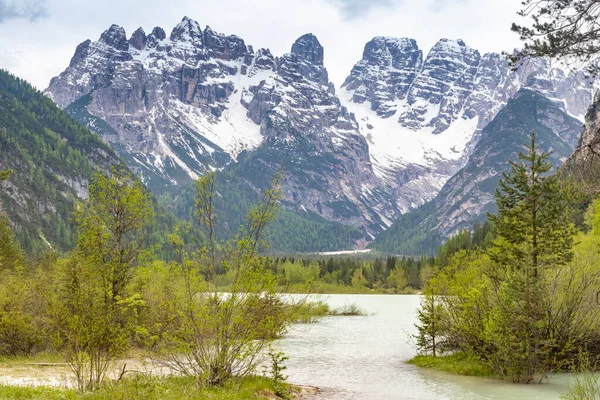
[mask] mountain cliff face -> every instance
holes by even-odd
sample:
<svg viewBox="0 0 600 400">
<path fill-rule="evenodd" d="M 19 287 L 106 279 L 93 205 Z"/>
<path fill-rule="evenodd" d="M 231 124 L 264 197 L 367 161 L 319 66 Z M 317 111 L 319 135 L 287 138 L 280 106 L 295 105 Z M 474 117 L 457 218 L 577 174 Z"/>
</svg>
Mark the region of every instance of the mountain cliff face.
<svg viewBox="0 0 600 400">
<path fill-rule="evenodd" d="M 575 181 L 580 188 L 586 193 L 594 197 L 598 191 L 600 183 L 600 92 L 597 92 L 586 116 L 584 129 L 579 142 L 577 148 L 561 169 L 560 174 L 561 178 L 566 178 Z"/>
<path fill-rule="evenodd" d="M 461 41 L 440 40 L 425 57 L 413 39 L 374 38 L 365 47 L 363 56 L 337 93 L 325 67 L 325 50 L 313 34 L 303 35 L 293 44 L 289 53 L 276 57 L 267 49 L 255 49 L 236 36 L 219 34 L 186 17 L 168 34 L 158 26 L 148 35 L 140 27 L 128 39 L 124 30 L 114 24 L 95 41 L 88 40 L 79 45 L 68 68 L 51 82 L 45 93 L 75 118 L 99 133 L 155 193 L 176 192 L 207 170 L 231 170 L 256 191 L 264 189 L 273 173 L 283 170 L 286 207 L 364 230 L 367 242 L 389 227 L 400 214 L 415 208 L 436 195 L 447 180 L 464 165 L 485 126 L 521 87 L 532 88 L 559 103 L 565 112 L 580 117 L 591 98 L 590 86 L 578 77 L 550 67 L 542 61 L 533 62 L 512 73 L 502 55 L 481 54 Z"/>
<path fill-rule="evenodd" d="M 355 115 L 360 127 L 360 132 L 367 138 L 375 171 L 384 180 L 388 191 L 394 193 L 398 208 L 404 212 L 433 198 L 445 182 L 465 164 L 484 127 L 493 119 L 504 105 L 522 88 L 532 89 L 557 102 L 563 111 L 582 120 L 592 97 L 591 83 L 580 74 L 567 73 L 557 68 L 552 68 L 543 60 L 531 61 L 512 72 L 504 56 L 494 53 L 481 54 L 460 40 L 441 39 L 425 58 L 414 40 L 376 37 L 365 46 L 362 60 L 356 64 L 340 92 L 343 102 Z"/>
<path fill-rule="evenodd" d="M 218 34 L 208 27 L 202 30 L 196 22 L 186 18 L 168 35 L 158 26 L 148 35 L 140 28 L 128 40 L 123 29 L 113 24 L 96 42 L 86 41 L 79 45 L 69 67 L 59 76 L 52 80 L 46 92 L 57 104 L 101 134 L 153 190 L 185 184 L 209 169 L 221 168 L 236 158 L 242 150 L 256 147 L 262 140 L 260 129 L 246 114 L 242 98 L 249 93 L 247 89 L 274 71 L 275 61 L 267 50 L 255 52 L 238 37 Z"/>
<path fill-rule="evenodd" d="M 532 130 L 536 132 L 536 141 L 543 151 L 552 151 L 551 160 L 555 166 L 560 166 L 576 147 L 582 128 L 581 121 L 570 116 L 554 102 L 529 89 L 521 89 L 483 130 L 479 141 L 465 166 L 452 177 L 433 200 L 419 208 L 400 217 L 390 229 L 380 235 L 372 246 L 381 250 L 406 254 L 432 254 L 442 242 L 462 229 L 471 229 L 475 221 L 483 222 L 486 218 L 487 212 L 496 212 L 494 193 L 502 173 L 510 169 L 509 160 L 516 161 L 518 152 L 524 151 L 525 145 Z"/>
</svg>

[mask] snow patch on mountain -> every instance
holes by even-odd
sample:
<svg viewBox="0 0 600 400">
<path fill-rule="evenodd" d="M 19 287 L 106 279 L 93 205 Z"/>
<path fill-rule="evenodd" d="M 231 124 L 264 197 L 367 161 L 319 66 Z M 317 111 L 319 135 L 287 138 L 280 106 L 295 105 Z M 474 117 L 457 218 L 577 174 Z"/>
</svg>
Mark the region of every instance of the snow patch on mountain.
<svg viewBox="0 0 600 400">
<path fill-rule="evenodd" d="M 381 118 L 371 109 L 367 103 L 358 104 L 351 101 L 353 94 L 343 87 L 338 94 L 343 104 L 354 114 L 359 126 L 359 131 L 367 140 L 372 161 L 377 167 L 376 171 L 381 178 L 385 178 L 389 171 L 407 164 L 415 164 L 427 167 L 435 167 L 440 161 L 449 160 L 459 160 L 463 155 L 467 145 L 473 137 L 478 125 L 478 116 L 471 118 L 461 116 L 450 124 L 443 134 L 435 134 L 433 127 L 424 127 L 415 131 L 409 128 L 401 126 L 395 118 Z M 398 109 L 402 109 L 406 102 L 401 100 L 396 102 Z"/>
<path fill-rule="evenodd" d="M 247 108 L 242 104 L 244 95 L 250 93 L 250 88 L 254 87 L 266 80 L 272 75 L 272 71 L 259 71 L 250 76 L 239 74 L 226 81 L 234 86 L 234 90 L 224 103 L 224 110 L 219 117 L 203 112 L 199 108 L 184 103 L 178 99 L 173 99 L 167 112 L 172 119 L 185 125 L 222 149 L 235 160 L 242 151 L 255 149 L 262 143 L 263 139 L 260 130 L 260 126 L 249 118 Z M 214 79 L 208 83 L 215 83 Z"/>
</svg>

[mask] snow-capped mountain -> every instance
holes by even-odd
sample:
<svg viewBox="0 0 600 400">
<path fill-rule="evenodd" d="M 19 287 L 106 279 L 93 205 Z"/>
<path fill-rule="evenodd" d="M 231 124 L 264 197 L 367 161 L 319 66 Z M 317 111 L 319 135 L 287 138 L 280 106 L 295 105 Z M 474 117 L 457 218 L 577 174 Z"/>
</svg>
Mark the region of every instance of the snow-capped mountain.
<svg viewBox="0 0 600 400">
<path fill-rule="evenodd" d="M 261 132 L 264 138 L 263 144 L 240 161 L 239 174 L 256 187 L 265 187 L 272 175 L 282 168 L 286 177 L 284 183 L 286 202 L 298 209 L 308 209 L 328 219 L 353 226 L 366 227 L 368 232 L 376 233 L 389 224 L 396 213 L 392 199 L 380 190 L 381 183 L 372 169 L 366 140 L 358 133 L 358 126 L 350 113 L 340 104 L 323 64 L 323 48 L 313 34 L 305 34 L 293 44 L 291 52 L 277 59 L 277 73 L 263 81 L 256 87 L 252 88 L 253 97 L 247 104 L 248 114 L 253 121 L 261 125 Z"/>
<path fill-rule="evenodd" d="M 481 54 L 460 41 L 440 40 L 425 58 L 414 40 L 376 37 L 366 45 L 363 56 L 337 93 L 327 74 L 324 49 L 313 34 L 303 35 L 293 44 L 289 53 L 276 57 L 267 49 L 255 49 L 235 35 L 223 35 L 186 17 L 168 35 L 158 26 L 148 35 L 140 27 L 128 39 L 124 30 L 114 24 L 95 41 L 88 40 L 79 45 L 67 69 L 52 81 L 45 93 L 74 117 L 99 133 L 156 193 L 183 187 L 208 170 L 231 168 L 256 190 L 264 189 L 274 172 L 284 169 L 285 204 L 295 210 L 313 212 L 329 220 L 365 229 L 368 241 L 387 227 L 401 214 L 433 198 L 448 179 L 464 165 L 482 130 L 521 87 L 536 89 L 557 102 L 572 115 L 580 117 L 591 100 L 591 90 L 581 78 L 551 67 L 542 61 L 532 62 L 514 73 L 500 54 Z"/>
<path fill-rule="evenodd" d="M 78 47 L 69 67 L 59 76 L 52 80 L 46 93 L 74 116 L 99 132 L 143 178 L 150 187 L 158 191 L 186 184 L 204 172 L 243 162 L 240 172 L 252 186 L 259 190 L 266 187 L 271 176 L 280 169 L 284 170 L 285 203 L 299 210 L 312 211 L 330 220 L 362 228 L 373 234 L 390 224 L 397 214 L 392 199 L 381 194 L 379 181 L 372 169 L 366 139 L 359 133 L 356 121 L 340 103 L 324 66 L 324 49 L 313 34 L 304 35 L 293 44 L 290 52 L 276 58 L 266 49 L 254 50 L 238 37 L 217 34 L 208 27 L 203 31 L 197 23 L 185 17 L 168 37 L 161 28 L 155 28 L 149 36 L 140 28 L 128 40 L 123 29 L 114 25 L 95 42 L 86 41 Z"/>
<path fill-rule="evenodd" d="M 236 158 L 241 151 L 257 147 L 262 141 L 260 126 L 251 121 L 242 100 L 251 88 L 274 71 L 274 59 L 267 50 L 254 51 L 240 37 L 220 35 L 207 27 L 203 31 L 198 24 L 187 17 L 167 36 L 162 28 L 157 27 L 148 35 L 140 28 L 127 40 L 125 31 L 114 24 L 96 42 L 86 41 L 79 45 L 69 67 L 59 76 L 52 80 L 46 92 L 55 102 L 100 132 L 144 179 L 153 188 L 187 183 L 208 169 L 221 168 Z"/>
<path fill-rule="evenodd" d="M 560 103 L 562 108 L 571 115 L 582 120 L 593 96 L 591 85 L 582 75 L 555 68 L 543 60 L 530 61 L 512 72 L 505 57 L 495 53 L 480 54 L 460 40 L 441 39 L 430 51 L 426 58 L 413 39 L 377 37 L 366 44 L 362 59 L 354 67 L 343 85 L 339 95 L 344 103 L 355 116 L 360 126 L 360 131 L 369 141 L 371 159 L 377 174 L 394 194 L 399 209 L 404 212 L 433 198 L 447 180 L 463 166 L 477 141 L 482 130 L 520 88 L 530 88 Z"/>
</svg>

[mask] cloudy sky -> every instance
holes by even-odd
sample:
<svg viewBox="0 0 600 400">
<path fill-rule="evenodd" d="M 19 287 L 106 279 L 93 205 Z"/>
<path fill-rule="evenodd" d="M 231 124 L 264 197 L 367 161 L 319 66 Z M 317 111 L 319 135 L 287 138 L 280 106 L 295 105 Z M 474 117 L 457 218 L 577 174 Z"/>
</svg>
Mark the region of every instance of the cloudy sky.
<svg viewBox="0 0 600 400">
<path fill-rule="evenodd" d="M 148 33 L 155 26 L 162 26 L 168 33 L 185 15 L 220 32 L 237 35 L 256 48 L 267 47 L 276 55 L 288 52 L 294 39 L 310 31 L 318 37 L 325 49 L 325 63 L 335 84 L 340 85 L 352 67 L 361 57 L 364 44 L 373 37 L 378 35 L 415 38 L 425 53 L 440 38 L 463 39 L 469 45 L 483 52 L 509 50 L 519 46 L 518 38 L 509 30 L 511 22 L 520 20 L 516 15 L 522 0 L 168 0 L 0 0 L 0 66 L 31 82 L 40 89 L 47 87 L 49 80 L 66 68 L 78 44 L 88 38 L 95 40 L 113 23 L 123 26 L 129 34 L 141 25 Z"/>
</svg>

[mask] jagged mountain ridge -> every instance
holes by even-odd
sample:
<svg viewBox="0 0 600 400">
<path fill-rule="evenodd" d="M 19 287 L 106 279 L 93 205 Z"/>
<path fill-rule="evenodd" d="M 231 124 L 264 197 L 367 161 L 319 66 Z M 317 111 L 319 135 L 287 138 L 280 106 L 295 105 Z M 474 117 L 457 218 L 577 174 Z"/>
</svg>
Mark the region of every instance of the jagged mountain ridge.
<svg viewBox="0 0 600 400">
<path fill-rule="evenodd" d="M 590 93 L 573 75 L 562 83 L 563 91 L 556 90 L 558 80 L 539 79 L 551 73 L 543 62 L 533 63 L 514 75 L 499 54 L 481 55 L 460 41 L 441 40 L 425 58 L 413 39 L 375 38 L 365 46 L 364 55 L 337 94 L 324 66 L 324 49 L 313 35 L 304 35 L 293 44 L 290 53 L 275 58 L 268 49 L 255 50 L 236 35 L 220 35 L 208 27 L 203 30 L 198 23 L 186 17 L 168 35 L 158 26 L 148 35 L 140 28 L 127 39 L 124 29 L 114 25 L 97 40 L 80 44 L 67 70 L 52 80 L 46 93 L 73 116 L 99 132 L 154 191 L 177 190 L 208 169 L 236 169 L 256 191 L 264 188 L 273 173 L 284 167 L 285 205 L 298 211 L 313 212 L 329 220 L 365 229 L 369 240 L 388 227 L 401 214 L 434 197 L 446 180 L 464 164 L 483 126 L 522 85 L 550 93 L 575 113 Z M 479 109 L 464 104 L 480 104 Z"/>
<path fill-rule="evenodd" d="M 443 39 L 436 43 L 425 58 L 414 39 L 377 37 L 366 44 L 362 60 L 357 63 L 343 85 L 340 94 L 345 104 L 356 116 L 361 132 L 369 141 L 371 158 L 376 172 L 384 181 L 397 200 L 397 207 L 404 212 L 433 198 L 445 182 L 465 164 L 482 130 L 521 88 L 530 88 L 557 102 L 565 112 L 582 120 L 592 97 L 592 83 L 581 74 L 551 66 L 546 60 L 531 60 L 513 72 L 505 57 L 496 53 L 481 54 L 460 40 Z"/>
<path fill-rule="evenodd" d="M 98 42 L 86 41 L 80 45 L 69 67 L 60 76 L 53 79 L 46 93 L 74 116 L 98 130 L 150 187 L 160 191 L 171 186 L 183 186 L 208 169 L 220 169 L 243 156 L 248 183 L 259 190 L 265 187 L 268 178 L 282 167 L 284 171 L 285 204 L 298 210 L 317 213 L 327 219 L 362 228 L 373 234 L 390 224 L 397 213 L 393 206 L 393 200 L 382 193 L 370 163 L 367 142 L 359 133 L 355 120 L 341 104 L 324 66 L 324 49 L 313 34 L 301 36 L 292 46 L 291 52 L 276 58 L 266 49 L 254 50 L 237 37 L 216 34 L 208 27 L 203 31 L 195 21 L 185 18 L 168 37 L 159 27 L 147 36 L 139 29 L 128 41 L 122 28 L 114 26 L 102 34 Z"/>
<path fill-rule="evenodd" d="M 385 232 L 378 236 L 373 244 L 374 248 L 384 251 L 405 254 L 433 254 L 438 246 L 462 229 L 471 229 L 476 221 L 484 222 L 488 212 L 497 212 L 494 194 L 502 173 L 510 169 L 509 160 L 516 161 L 518 152 L 524 150 L 532 130 L 536 131 L 536 142 L 540 149 L 547 152 L 552 151 L 551 160 L 556 167 L 560 166 L 576 147 L 582 130 L 582 122 L 569 115 L 555 103 L 533 90 L 521 89 L 483 130 L 479 141 L 465 166 L 448 181 L 437 196 L 430 202 L 402 216 Z"/>
<path fill-rule="evenodd" d="M 156 27 L 148 36 L 139 28 L 128 41 L 123 29 L 113 24 L 96 42 L 86 41 L 79 45 L 69 67 L 58 77 L 54 78 L 46 92 L 52 99 L 76 117 L 97 130 L 128 162 L 143 177 L 146 183 L 155 188 L 186 183 L 208 169 L 221 168 L 237 156 L 242 149 L 255 147 L 261 140 L 260 129 L 241 113 L 235 112 L 242 107 L 241 97 L 245 87 L 261 81 L 257 76 L 264 69 L 268 71 L 275 61 L 268 51 L 258 51 L 253 71 L 240 72 L 251 64 L 254 53 L 237 36 L 223 36 L 207 28 L 203 31 L 196 22 L 186 18 L 172 30 L 168 39 L 163 29 Z M 236 89 L 237 100 L 228 109 L 224 103 Z M 235 77 L 240 81 L 236 86 L 228 79 Z"/>
</svg>

